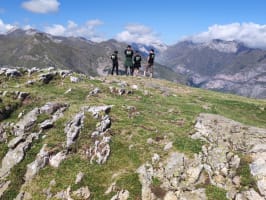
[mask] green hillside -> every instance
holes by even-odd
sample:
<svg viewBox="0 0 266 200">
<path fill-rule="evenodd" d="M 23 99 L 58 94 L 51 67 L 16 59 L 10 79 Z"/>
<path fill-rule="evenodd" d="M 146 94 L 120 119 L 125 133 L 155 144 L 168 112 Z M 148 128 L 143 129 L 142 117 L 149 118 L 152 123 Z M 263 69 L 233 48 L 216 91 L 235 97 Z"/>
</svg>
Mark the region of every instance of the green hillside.
<svg viewBox="0 0 266 200">
<path fill-rule="evenodd" d="M 188 87 L 163 80 L 139 77 L 112 76 L 91 78 L 75 73 L 64 77 L 54 72 L 50 81 L 46 84 L 39 80 L 40 74 L 49 73 L 45 70 L 41 72 L 36 72 L 30 75 L 23 70 L 22 76 L 14 77 L 7 77 L 3 73 L 0 77 L 0 142 L 0 155 L 2 160 L 10 148 L 9 142 L 18 136 L 15 132 L 17 123 L 28 113 L 35 108 L 40 108 L 49 102 L 62 104 L 66 106 L 62 116 L 55 121 L 52 125 L 46 128 L 40 128 L 40 124 L 51 117 L 51 113 L 40 113 L 31 126 L 26 129 L 27 135 L 35 132 L 39 134 L 25 151 L 25 155 L 22 160 L 13 167 L 7 175 L 3 175 L 0 182 L 2 185 L 10 181 L 7 188 L 1 195 L 1 199 L 15 199 L 20 192 L 22 199 L 61 199 L 56 195 L 61 191 L 66 191 L 65 195 L 70 194 L 73 199 L 110 199 L 120 191 L 126 189 L 129 193 L 128 199 L 141 199 L 142 186 L 137 169 L 146 162 L 151 163 L 151 158 L 156 154 L 160 156 L 160 161 L 166 160 L 169 155 L 174 152 L 184 153 L 188 158 L 193 158 L 194 153 L 199 153 L 206 142 L 199 139 L 192 139 L 191 135 L 195 133 L 195 125 L 197 117 L 202 113 L 209 113 L 219 115 L 247 125 L 266 129 L 266 101 L 247 98 L 198 89 Z M 100 126 L 107 114 L 111 118 L 111 123 L 104 132 L 105 136 L 110 138 L 110 154 L 106 162 L 99 164 L 87 153 L 99 136 L 93 137 L 92 133 Z M 66 156 L 57 169 L 46 163 L 30 180 L 25 182 L 25 176 L 27 169 L 27 165 L 34 161 L 44 144 L 49 158 L 59 152 L 64 152 Z M 81 128 L 70 146 L 66 146 L 66 125 L 81 111 L 85 112 Z M 207 199 L 226 199 L 224 189 L 207 181 L 192 188 L 205 188 Z M 253 188 L 258 191 L 250 174 L 249 168 L 245 171 L 246 164 L 242 162 L 238 171 L 242 180 L 237 190 L 243 191 Z M 150 186 L 152 192 L 158 199 L 165 197 L 167 193 L 166 186 L 162 184 L 162 178 L 158 177 L 153 177 Z M 105 114 L 103 110 L 97 114 L 98 118 L 93 117 L 91 112 L 83 111 L 93 106 L 109 106 L 113 106 Z M 87 186 L 91 194 L 89 198 L 76 195 L 72 192 Z M 85 174 L 80 182 L 75 183 L 76 177 L 79 172 Z M 72 82 L 70 76 L 79 78 L 78 83 Z M 172 141 L 172 147 L 167 151 L 165 146 Z M 153 164 L 154 169 L 160 168 L 159 164 Z M 114 186 L 110 192 L 105 192 L 113 184 Z M 34 80 L 32 84 L 26 82 L 30 80 Z M 22 92 L 26 96 L 18 97 Z M 28 140 L 23 136 L 22 141 Z M 245 154 L 238 153 L 240 157 Z"/>
</svg>

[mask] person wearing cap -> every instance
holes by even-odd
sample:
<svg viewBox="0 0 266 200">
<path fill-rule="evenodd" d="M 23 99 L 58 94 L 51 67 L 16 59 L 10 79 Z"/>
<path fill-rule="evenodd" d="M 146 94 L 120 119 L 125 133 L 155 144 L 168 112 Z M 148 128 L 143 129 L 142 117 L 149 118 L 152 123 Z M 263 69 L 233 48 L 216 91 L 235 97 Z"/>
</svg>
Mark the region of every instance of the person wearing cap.
<svg viewBox="0 0 266 200">
<path fill-rule="evenodd" d="M 146 68 L 144 71 L 144 76 L 146 76 L 146 74 L 149 70 L 150 73 L 150 76 L 152 79 L 153 75 L 153 68 L 155 56 L 154 51 L 154 49 L 151 49 L 149 53 L 149 55 L 147 59 L 147 63 Z"/>
<path fill-rule="evenodd" d="M 111 55 L 112 65 L 112 69 L 111 73 L 113 76 L 114 70 L 116 70 L 116 75 L 118 75 L 118 54 L 117 56 L 118 52 L 119 51 L 113 51 L 115 52 Z"/>
<path fill-rule="evenodd" d="M 142 60 L 141 56 L 137 50 L 136 53 L 133 60 L 134 60 L 134 70 L 133 74 L 134 76 L 138 75 L 139 71 L 139 68 L 141 68 L 141 60 Z"/>
<path fill-rule="evenodd" d="M 134 50 L 132 50 L 130 45 L 128 45 L 124 52 L 125 56 L 125 64 L 124 62 L 125 70 L 125 74 L 128 75 L 130 74 L 133 75 L 133 64 L 132 60 L 134 52 L 132 51 Z M 128 69 L 129 67 L 130 71 Z"/>
</svg>

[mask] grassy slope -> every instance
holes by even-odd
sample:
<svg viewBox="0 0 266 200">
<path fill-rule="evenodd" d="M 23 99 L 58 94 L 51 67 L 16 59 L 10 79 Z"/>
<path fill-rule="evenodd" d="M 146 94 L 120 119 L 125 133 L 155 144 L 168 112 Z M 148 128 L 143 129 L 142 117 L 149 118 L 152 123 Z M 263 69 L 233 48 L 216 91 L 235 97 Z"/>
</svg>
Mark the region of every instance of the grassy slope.
<svg viewBox="0 0 266 200">
<path fill-rule="evenodd" d="M 94 129 L 97 122 L 89 116 L 86 118 L 85 125 L 76 146 L 76 150 L 61 164 L 59 169 L 54 169 L 48 166 L 41 170 L 30 185 L 26 189 L 33 194 L 33 199 L 46 199 L 42 188 L 48 188 L 50 180 L 55 179 L 56 183 L 50 192 L 55 193 L 71 185 L 72 190 L 87 185 L 91 191 L 93 199 L 110 199 L 114 194 L 105 195 L 104 193 L 112 182 L 117 182 L 118 187 L 129 190 L 131 199 L 140 199 L 141 187 L 135 172 L 138 167 L 147 160 L 151 160 L 152 153 L 157 153 L 164 158 L 168 153 L 163 151 L 163 145 L 151 145 L 147 144 L 148 137 L 157 140 L 164 138 L 168 141 L 176 141 L 173 150 L 179 150 L 190 154 L 198 150 L 198 142 L 191 141 L 188 137 L 193 131 L 195 120 L 199 113 L 204 112 L 219 114 L 246 124 L 266 128 L 266 101 L 252 99 L 191 88 L 161 80 L 144 78 L 122 77 L 107 77 L 107 81 L 103 82 L 96 80 L 85 80 L 77 84 L 70 83 L 69 78 L 64 79 L 58 78 L 47 85 L 36 84 L 28 87 L 23 85 L 29 77 L 23 77 L 9 80 L 0 75 L 1 82 L 6 84 L 4 89 L 2 84 L 0 90 L 31 92 L 31 98 L 11 114 L 9 118 L 3 121 L 17 122 L 17 114 L 24 110 L 28 111 L 49 101 L 66 102 L 70 105 L 63 118 L 56 122 L 55 127 L 45 132 L 47 137 L 35 143 L 28 155 L 23 162 L 15 167 L 21 169 L 34 160 L 37 152 L 46 142 L 50 148 L 61 150 L 66 137 L 63 131 L 65 125 L 74 115 L 80 111 L 80 107 L 91 105 L 114 105 L 110 113 L 112 120 L 111 133 L 112 131 L 111 155 L 107 163 L 103 165 L 91 164 L 82 155 L 82 147 L 92 142 L 89 135 Z M 118 96 L 109 92 L 109 86 L 119 87 L 115 84 L 112 79 L 125 81 L 131 85 L 136 84 L 140 88 L 131 95 Z M 13 187 L 3 195 L 5 199 L 13 199 L 18 192 L 21 181 L 13 177 L 22 177 L 26 170 L 13 170 L 10 176 L 17 187 Z M 85 176 L 81 183 L 74 185 L 75 177 L 79 171 L 85 172 Z M 86 97 L 94 87 L 99 87 L 102 92 L 97 96 Z M 6 144 L 0 143 L 0 150 L 6 150 Z M 134 106 L 137 110 L 129 111 L 126 106 Z M 73 92 L 67 94 L 63 93 L 71 87 Z M 144 94 L 146 89 L 149 94 Z M 132 148 L 128 149 L 131 144 Z"/>
</svg>

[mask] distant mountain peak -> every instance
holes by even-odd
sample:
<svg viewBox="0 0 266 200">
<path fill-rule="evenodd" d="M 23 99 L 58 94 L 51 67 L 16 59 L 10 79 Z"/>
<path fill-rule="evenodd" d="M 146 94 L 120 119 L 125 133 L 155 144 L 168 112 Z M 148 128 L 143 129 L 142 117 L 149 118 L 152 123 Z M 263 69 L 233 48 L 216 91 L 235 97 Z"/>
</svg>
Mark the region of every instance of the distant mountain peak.
<svg viewBox="0 0 266 200">
<path fill-rule="evenodd" d="M 216 50 L 220 52 L 227 53 L 236 53 L 239 49 L 239 47 L 240 43 L 236 41 L 226 41 L 219 39 L 215 39 L 213 40 L 212 40 L 208 42 L 201 44 L 205 47 L 207 47 L 211 49 Z"/>
</svg>

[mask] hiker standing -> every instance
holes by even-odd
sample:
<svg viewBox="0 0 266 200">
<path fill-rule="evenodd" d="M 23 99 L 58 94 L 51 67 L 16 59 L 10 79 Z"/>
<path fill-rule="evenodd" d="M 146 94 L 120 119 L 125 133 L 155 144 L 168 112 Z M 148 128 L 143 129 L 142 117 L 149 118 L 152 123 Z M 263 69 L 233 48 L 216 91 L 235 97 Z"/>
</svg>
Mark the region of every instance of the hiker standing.
<svg viewBox="0 0 266 200">
<path fill-rule="evenodd" d="M 133 60 L 134 60 L 134 70 L 133 75 L 135 76 L 139 74 L 139 68 L 141 68 L 141 58 L 142 60 L 141 56 L 137 50 L 136 53 Z"/>
<path fill-rule="evenodd" d="M 124 62 L 125 70 L 125 74 L 128 75 L 130 74 L 133 75 L 133 64 L 132 60 L 134 52 L 132 51 L 134 50 L 132 50 L 130 45 L 128 45 L 124 52 L 125 56 L 125 64 Z M 129 69 L 131 71 L 128 71 L 128 67 Z"/>
<path fill-rule="evenodd" d="M 147 63 L 148 62 L 146 66 L 146 68 L 144 72 L 144 76 L 146 76 L 146 74 L 149 70 L 150 74 L 150 77 L 154 76 L 153 75 L 153 68 L 155 56 L 154 51 L 154 49 L 151 49 L 149 53 L 149 55 L 147 59 Z"/>
<path fill-rule="evenodd" d="M 118 75 L 118 55 L 117 57 L 118 51 L 113 51 L 115 52 L 111 55 L 112 65 L 113 63 L 112 68 L 111 74 L 113 75 L 115 69 L 116 71 L 116 75 Z"/>
</svg>

